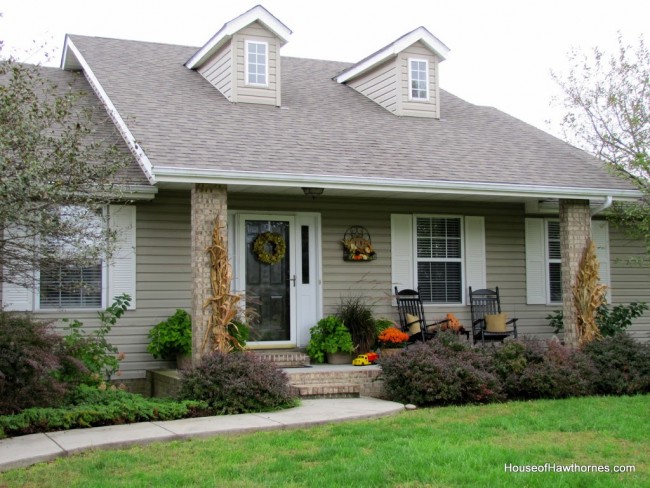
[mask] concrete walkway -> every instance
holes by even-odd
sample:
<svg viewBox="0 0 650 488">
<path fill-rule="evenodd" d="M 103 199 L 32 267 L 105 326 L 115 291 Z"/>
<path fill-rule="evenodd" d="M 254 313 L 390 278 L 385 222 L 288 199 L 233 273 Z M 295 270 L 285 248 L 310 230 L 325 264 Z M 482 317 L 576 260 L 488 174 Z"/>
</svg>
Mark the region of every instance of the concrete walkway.
<svg viewBox="0 0 650 488">
<path fill-rule="evenodd" d="M 295 408 L 275 412 L 250 414 L 219 416 L 90 428 L 30 435 L 0 440 L 0 471 L 26 466 L 91 449 L 117 448 L 159 441 L 242 433 L 266 430 L 304 427 L 326 423 L 375 418 L 395 414 L 405 409 L 402 404 L 366 397 L 356 398 L 303 400 L 301 405 Z"/>
</svg>

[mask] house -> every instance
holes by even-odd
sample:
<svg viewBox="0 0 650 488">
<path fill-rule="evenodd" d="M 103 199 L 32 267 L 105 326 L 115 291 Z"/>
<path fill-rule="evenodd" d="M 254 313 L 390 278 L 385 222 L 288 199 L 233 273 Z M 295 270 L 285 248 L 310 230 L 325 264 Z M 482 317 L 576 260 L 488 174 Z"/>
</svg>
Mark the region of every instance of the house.
<svg viewBox="0 0 650 488">
<path fill-rule="evenodd" d="M 202 48 L 70 35 L 66 38 L 61 69 L 44 69 L 46 75 L 81 86 L 106 110 L 120 139 L 134 156 L 130 174 L 129 204 L 116 206 L 113 225 L 121 231 L 121 250 L 116 261 L 102 267 L 101 306 L 106 306 L 117 293 L 128 292 L 135 298 L 129 311 L 112 332 L 112 341 L 127 355 L 122 367 L 125 379 L 143 378 L 146 369 L 162 366 L 146 352 L 148 329 L 180 308 L 191 310 L 195 324 L 205 321 L 204 302 L 210 291 L 207 249 L 216 218 L 226 236 L 234 274 L 233 288 L 254 297 L 261 315 L 253 347 L 301 347 L 307 344 L 310 329 L 321 316 L 334 312 L 342 297 L 362 296 L 378 317 L 397 318 L 390 294 L 393 287 L 421 287 L 430 319 L 452 312 L 468 324 L 468 288 L 500 287 L 504 312 L 519 317 L 519 334 L 552 336 L 546 316 L 564 305 L 571 280 L 562 270 L 576 270 L 585 240 L 591 234 L 597 243 L 602 281 L 608 285 L 611 304 L 650 299 L 647 270 L 627 266 L 623 259 L 646 252 L 643 244 L 629 241 L 601 216 L 612 201 L 634 201 L 640 194 L 626 182 L 608 173 L 596 158 L 496 109 L 472 105 L 441 89 L 448 46 L 421 26 L 355 64 L 283 57 L 280 52 L 292 31 L 260 5 L 227 22 Z M 74 317 L 91 324 L 96 310 L 68 300 L 64 311 L 51 301 L 44 307 L 40 291 L 3 286 L 3 306 L 16 310 L 31 310 L 46 318 Z M 357 234 L 371 242 L 377 259 L 345 260 L 342 239 Z M 650 318 L 638 319 L 631 331 L 639 338 L 648 338 Z M 256 239 L 276 239 L 267 257 L 254 250 Z"/>
</svg>

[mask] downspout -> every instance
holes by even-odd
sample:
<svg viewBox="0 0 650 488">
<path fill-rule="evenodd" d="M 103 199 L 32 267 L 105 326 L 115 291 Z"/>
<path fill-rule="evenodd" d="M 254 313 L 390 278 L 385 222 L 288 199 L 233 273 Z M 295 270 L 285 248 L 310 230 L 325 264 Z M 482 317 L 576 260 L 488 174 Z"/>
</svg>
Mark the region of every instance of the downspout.
<svg viewBox="0 0 650 488">
<path fill-rule="evenodd" d="M 602 212 L 607 209 L 612 205 L 613 201 L 613 197 L 611 196 L 607 196 L 602 204 L 590 212 L 592 217 Z"/>
</svg>

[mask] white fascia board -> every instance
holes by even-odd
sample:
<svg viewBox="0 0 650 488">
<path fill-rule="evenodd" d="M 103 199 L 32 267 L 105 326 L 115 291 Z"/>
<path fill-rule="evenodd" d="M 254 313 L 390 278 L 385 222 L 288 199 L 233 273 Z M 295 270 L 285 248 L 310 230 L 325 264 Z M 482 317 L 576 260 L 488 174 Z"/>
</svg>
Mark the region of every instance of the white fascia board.
<svg viewBox="0 0 650 488">
<path fill-rule="evenodd" d="M 67 35 L 64 46 L 64 56 L 62 60 L 62 66 L 72 66 L 68 60 L 69 55 L 72 54 L 84 73 L 87 80 L 107 111 L 127 145 L 133 154 L 144 173 L 148 181 L 153 185 L 156 181 L 152 164 L 138 143 L 100 83 L 84 57 Z"/>
<path fill-rule="evenodd" d="M 580 188 L 545 186 L 484 183 L 453 181 L 440 181 L 355 177 L 342 177 L 322 175 L 304 175 L 226 171 L 219 172 L 211 170 L 161 167 L 157 169 L 157 181 L 172 183 L 206 183 L 277 187 L 296 186 L 294 187 L 311 186 L 338 189 L 370 191 L 398 191 L 414 193 L 429 193 L 434 192 L 455 195 L 476 195 L 510 197 L 526 197 L 574 199 L 604 199 L 610 196 L 617 200 L 634 201 L 641 197 L 642 193 L 636 190 L 603 189 L 597 188 Z"/>
<path fill-rule="evenodd" d="M 271 31 L 281 39 L 281 45 L 285 45 L 292 31 L 274 16 L 267 11 L 263 6 L 257 5 L 238 17 L 228 22 L 198 51 L 184 64 L 189 69 L 194 69 L 199 67 L 222 46 L 236 33 L 253 22 L 258 21 L 263 24 Z"/>
<path fill-rule="evenodd" d="M 354 78 L 380 64 L 390 58 L 395 56 L 416 42 L 421 41 L 441 58 L 441 61 L 445 60 L 450 50 L 446 45 L 423 27 L 418 28 L 385 47 L 373 55 L 356 64 L 336 77 L 337 83 L 344 83 Z"/>
</svg>

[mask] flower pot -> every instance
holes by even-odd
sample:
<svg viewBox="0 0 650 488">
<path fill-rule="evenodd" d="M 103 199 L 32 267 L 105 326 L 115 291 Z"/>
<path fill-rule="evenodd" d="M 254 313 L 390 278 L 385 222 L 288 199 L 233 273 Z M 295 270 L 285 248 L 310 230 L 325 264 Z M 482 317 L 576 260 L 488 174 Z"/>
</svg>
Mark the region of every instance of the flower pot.
<svg viewBox="0 0 650 488">
<path fill-rule="evenodd" d="M 191 354 L 178 354 L 176 357 L 177 369 L 188 369 L 192 367 L 192 358 Z"/>
<path fill-rule="evenodd" d="M 382 348 L 380 357 L 385 358 L 385 357 L 389 357 L 400 353 L 404 349 L 402 348 Z"/>
<path fill-rule="evenodd" d="M 327 363 L 330 364 L 340 365 L 347 364 L 351 364 L 353 358 L 351 353 L 343 352 L 338 352 L 334 353 L 326 353 Z"/>
</svg>

